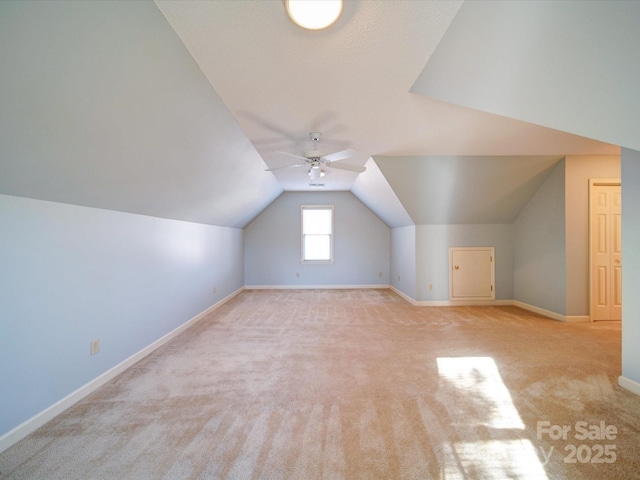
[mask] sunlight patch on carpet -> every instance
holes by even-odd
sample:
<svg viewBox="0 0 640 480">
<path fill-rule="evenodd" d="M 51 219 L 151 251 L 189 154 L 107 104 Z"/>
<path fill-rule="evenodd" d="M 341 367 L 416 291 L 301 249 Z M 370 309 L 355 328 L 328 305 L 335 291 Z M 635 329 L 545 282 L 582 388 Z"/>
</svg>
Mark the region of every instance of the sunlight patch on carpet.
<svg viewBox="0 0 640 480">
<path fill-rule="evenodd" d="M 524 429 L 524 425 L 512 401 L 511 395 L 503 382 L 494 360 L 489 357 L 465 357 L 445 358 L 441 357 L 436 359 L 440 378 L 451 384 L 458 392 L 464 395 L 464 400 L 467 406 L 465 413 L 469 414 L 466 419 L 494 428 Z"/>
</svg>

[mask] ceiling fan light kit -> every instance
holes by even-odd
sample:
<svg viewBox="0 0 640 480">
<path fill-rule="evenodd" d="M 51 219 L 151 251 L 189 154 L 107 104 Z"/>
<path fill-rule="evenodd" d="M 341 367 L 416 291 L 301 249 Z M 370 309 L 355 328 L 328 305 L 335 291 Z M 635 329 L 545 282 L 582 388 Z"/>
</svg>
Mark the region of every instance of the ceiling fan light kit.
<svg viewBox="0 0 640 480">
<path fill-rule="evenodd" d="M 277 151 L 276 153 L 296 158 L 299 163 L 279 167 L 269 168 L 265 171 L 273 171 L 298 167 L 308 167 L 308 175 L 310 179 L 309 185 L 313 187 L 320 185 L 312 183 L 316 180 L 325 176 L 326 169 L 334 169 L 352 172 L 359 174 L 365 171 L 366 167 L 358 165 L 348 164 L 340 161 L 358 154 L 355 150 L 349 148 L 336 152 L 328 154 L 324 154 L 317 146 L 321 136 L 320 132 L 311 132 L 309 135 L 313 143 L 313 148 L 304 152 L 304 156 L 282 151 Z"/>
<path fill-rule="evenodd" d="M 285 0 L 285 6 L 287 13 L 293 22 L 303 28 L 313 30 L 319 30 L 327 27 L 333 24 L 338 18 L 342 12 L 343 0 Z"/>
<path fill-rule="evenodd" d="M 325 170 L 321 169 L 319 165 L 312 165 L 310 168 L 308 173 L 310 178 L 312 181 L 322 177 L 325 175 Z"/>
</svg>

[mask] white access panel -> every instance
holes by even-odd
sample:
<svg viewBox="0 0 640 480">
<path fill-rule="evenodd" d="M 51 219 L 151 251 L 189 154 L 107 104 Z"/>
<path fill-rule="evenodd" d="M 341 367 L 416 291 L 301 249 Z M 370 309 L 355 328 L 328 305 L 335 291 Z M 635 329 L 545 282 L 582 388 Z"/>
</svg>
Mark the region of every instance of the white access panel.
<svg viewBox="0 0 640 480">
<path fill-rule="evenodd" d="M 450 300 L 495 300 L 495 260 L 494 247 L 450 247 L 449 252 L 450 264 Z"/>
</svg>

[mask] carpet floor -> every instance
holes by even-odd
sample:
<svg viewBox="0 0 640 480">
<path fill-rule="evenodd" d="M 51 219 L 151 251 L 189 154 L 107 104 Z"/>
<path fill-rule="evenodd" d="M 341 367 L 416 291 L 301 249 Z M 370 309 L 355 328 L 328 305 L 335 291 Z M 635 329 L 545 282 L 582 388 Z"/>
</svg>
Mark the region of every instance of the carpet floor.
<svg viewBox="0 0 640 480">
<path fill-rule="evenodd" d="M 573 324 L 554 321 L 514 307 L 413 307 L 389 290 L 246 290 L 162 347 L 0 455 L 0 479 L 574 479 L 640 479 L 640 398 L 616 386 L 621 367 L 621 322 Z"/>
</svg>

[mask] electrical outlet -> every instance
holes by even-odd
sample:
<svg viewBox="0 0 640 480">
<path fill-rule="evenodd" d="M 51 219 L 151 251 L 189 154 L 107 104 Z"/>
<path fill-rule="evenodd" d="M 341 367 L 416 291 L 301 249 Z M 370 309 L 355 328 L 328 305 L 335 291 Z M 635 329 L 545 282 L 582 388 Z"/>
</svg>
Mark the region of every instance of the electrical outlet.
<svg viewBox="0 0 640 480">
<path fill-rule="evenodd" d="M 100 343 L 99 339 L 96 339 L 90 342 L 90 353 L 92 356 L 97 354 L 100 350 Z"/>
<path fill-rule="evenodd" d="M 300 275 L 299 276 L 299 272 L 298 273 L 297 271 L 296 276 L 298 279 Z"/>
<path fill-rule="evenodd" d="M 430 282 L 429 287 L 430 292 L 432 289 L 433 291 L 433 286 Z"/>
<path fill-rule="evenodd" d="M 401 280 L 401 276 L 399 275 L 398 274 L 397 280 L 400 281 Z"/>
<path fill-rule="evenodd" d="M 213 293 L 216 294 L 217 292 L 217 287 L 213 287 Z"/>
<path fill-rule="evenodd" d="M 380 271 L 378 275 L 380 277 L 384 276 L 382 275 L 384 274 Z"/>
</svg>

